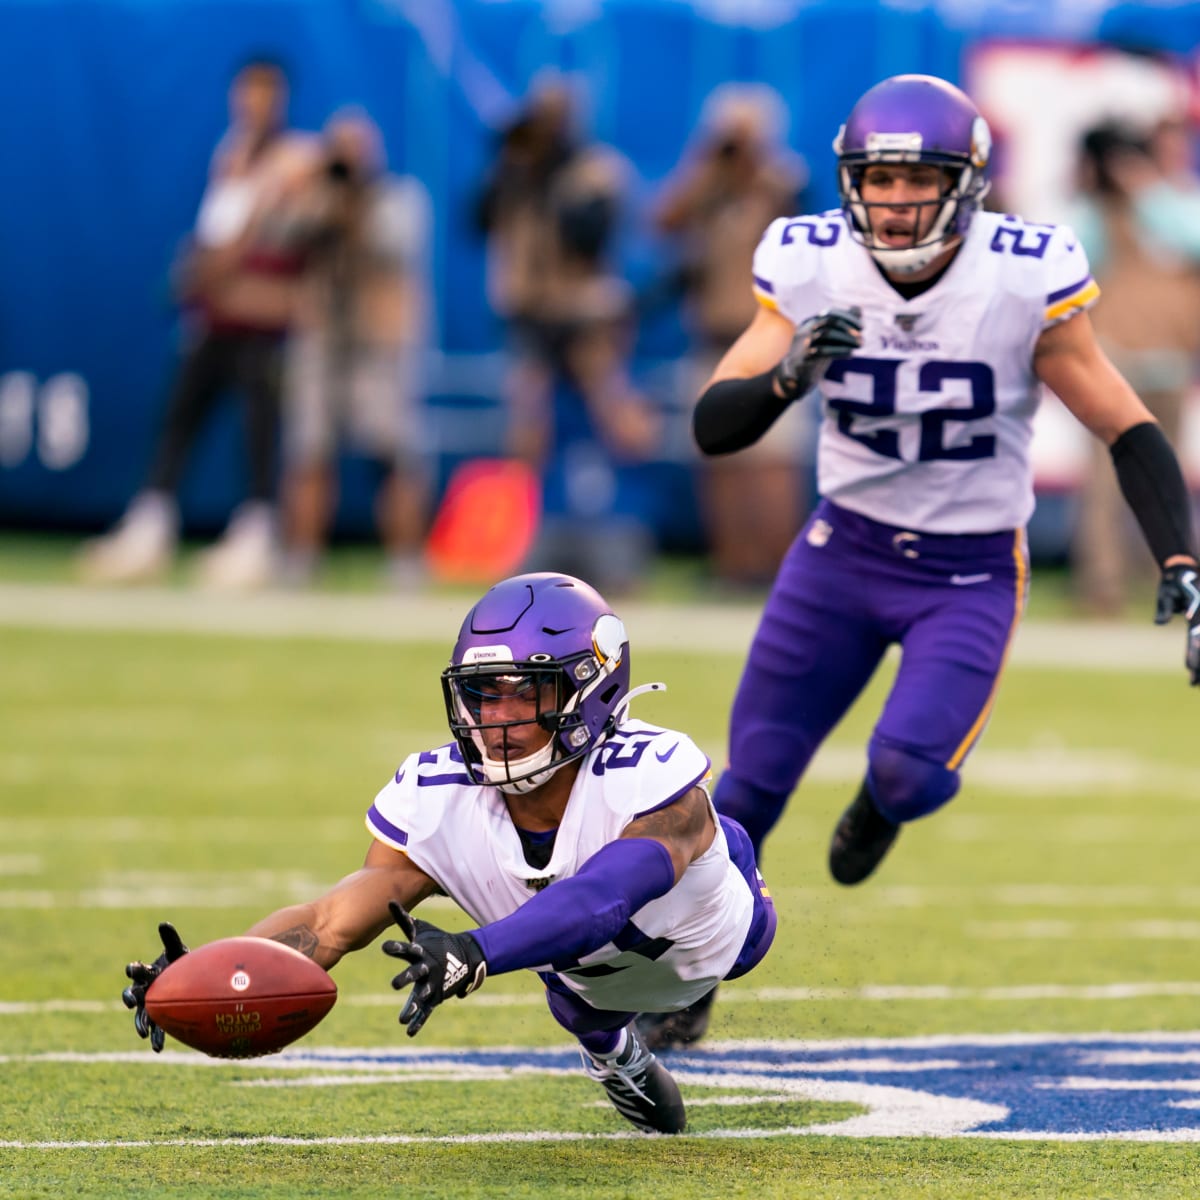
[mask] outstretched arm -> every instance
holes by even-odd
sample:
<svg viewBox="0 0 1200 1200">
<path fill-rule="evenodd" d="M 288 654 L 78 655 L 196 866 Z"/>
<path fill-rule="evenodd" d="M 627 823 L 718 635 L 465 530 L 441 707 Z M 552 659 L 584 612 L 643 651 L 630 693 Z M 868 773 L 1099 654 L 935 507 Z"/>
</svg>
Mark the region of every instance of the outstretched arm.
<svg viewBox="0 0 1200 1200">
<path fill-rule="evenodd" d="M 312 902 L 285 907 L 259 921 L 247 931 L 247 935 L 268 938 L 293 947 L 328 970 L 348 952 L 364 948 L 393 923 L 388 906 L 393 900 L 408 910 L 436 891 L 436 884 L 403 853 L 377 841 L 371 844 L 362 868 L 340 880 L 329 892 Z"/>
<path fill-rule="evenodd" d="M 363 867 L 345 878 L 318 900 L 281 909 L 253 925 L 247 935 L 273 939 L 300 951 L 326 969 L 335 965 L 346 952 L 365 947 L 391 923 L 390 902 L 412 907 L 437 890 L 434 881 L 398 851 L 376 841 L 370 848 Z M 126 974 L 131 983 L 122 994 L 125 1005 L 135 1011 L 135 1029 L 142 1038 L 149 1037 L 155 1052 L 163 1050 L 164 1032 L 148 1018 L 145 1008 L 146 991 L 161 972 L 189 951 L 172 925 L 164 922 L 158 927 L 165 951 L 152 963 L 134 962 L 127 965 Z"/>
</svg>

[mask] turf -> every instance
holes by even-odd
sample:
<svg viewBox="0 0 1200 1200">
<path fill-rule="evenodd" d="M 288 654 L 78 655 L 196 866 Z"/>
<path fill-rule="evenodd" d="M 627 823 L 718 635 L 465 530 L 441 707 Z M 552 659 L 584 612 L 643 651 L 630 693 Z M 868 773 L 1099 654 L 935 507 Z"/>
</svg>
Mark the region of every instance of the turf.
<svg viewBox="0 0 1200 1200">
<path fill-rule="evenodd" d="M 248 1087 L 266 1068 L 154 1058 L 117 1002 L 125 960 L 155 953 L 155 923 L 170 917 L 192 944 L 240 931 L 271 908 L 312 895 L 359 865 L 368 843 L 362 814 L 405 752 L 445 740 L 438 676 L 447 646 L 8 629 L 0 630 L 0 1057 L 0 1196 L 425 1196 L 886 1197 L 1181 1196 L 1193 1193 L 1195 1147 L 1177 1144 L 1031 1142 L 803 1134 L 861 1111 L 857 1104 L 810 1098 L 762 1099 L 761 1088 L 687 1086 L 692 1135 L 680 1140 L 633 1137 L 593 1084 L 572 1068 L 509 1070 L 484 1078 L 399 1072 L 380 1080 L 306 1087 Z M 862 768 L 862 749 L 891 672 L 886 668 L 829 743 L 766 849 L 764 869 L 780 908 L 781 937 L 760 969 L 722 991 L 709 1044 L 715 1052 L 732 1040 L 1197 1029 L 1194 995 L 1165 986 L 1195 980 L 1194 695 L 1174 675 L 1012 667 L 965 791 L 943 814 L 906 830 L 876 879 L 862 889 L 839 890 L 824 873 L 826 839 Z M 302 1049 L 526 1047 L 531 1060 L 571 1048 L 541 1006 L 533 978 L 501 976 L 470 1000 L 440 1009 L 416 1043 L 401 1044 L 386 960 L 370 949 L 338 967 L 339 1003 Z M 639 716 L 689 730 L 720 764 L 736 655 L 634 650 L 636 680 L 667 679 L 668 694 L 640 700 Z M 365 1140 L 538 1134 L 578 1140 L 464 1144 Z M 1133 982 L 1161 986 L 1144 995 L 1079 997 L 1078 989 Z M 135 1147 L 30 1148 L 31 1142 L 146 1143 Z M 465 921 L 444 901 L 426 914 L 449 925 Z M 289 1137 L 295 1144 L 169 1144 Z M 703 1105 L 705 1096 L 752 1103 Z M 947 988 L 940 1000 L 912 989 Z"/>
</svg>

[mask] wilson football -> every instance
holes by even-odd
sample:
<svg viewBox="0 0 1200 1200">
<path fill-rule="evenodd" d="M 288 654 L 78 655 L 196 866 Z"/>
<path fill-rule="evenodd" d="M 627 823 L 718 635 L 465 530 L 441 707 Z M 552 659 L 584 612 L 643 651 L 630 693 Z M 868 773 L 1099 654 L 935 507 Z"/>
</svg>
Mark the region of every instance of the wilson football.
<svg viewBox="0 0 1200 1200">
<path fill-rule="evenodd" d="M 234 937 L 205 944 L 176 960 L 155 979 L 146 992 L 145 1007 L 150 1019 L 177 1040 L 210 1056 L 225 1058 L 253 1057 L 273 1053 L 295 1041 L 316 1026 L 335 1004 L 337 985 L 323 968 L 296 950 L 273 940 L 254 937 Z"/>
</svg>

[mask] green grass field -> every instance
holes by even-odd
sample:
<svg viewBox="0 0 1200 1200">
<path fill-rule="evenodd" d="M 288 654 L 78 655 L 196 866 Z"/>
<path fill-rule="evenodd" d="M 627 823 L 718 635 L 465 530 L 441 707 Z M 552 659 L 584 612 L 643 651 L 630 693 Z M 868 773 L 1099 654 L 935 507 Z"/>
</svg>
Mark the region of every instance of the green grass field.
<svg viewBox="0 0 1200 1200">
<path fill-rule="evenodd" d="M 764 869 L 780 909 L 780 938 L 761 968 L 722 991 L 709 1041 L 675 1065 L 690 1109 L 691 1133 L 677 1140 L 637 1136 L 573 1064 L 569 1042 L 544 1010 L 535 978 L 509 975 L 438 1011 L 415 1042 L 402 1037 L 388 981 L 395 965 L 372 948 L 338 966 L 339 1004 L 291 1057 L 218 1065 L 172 1043 L 160 1058 L 138 1039 L 118 998 L 127 959 L 156 954 L 156 922 L 169 917 L 192 945 L 241 931 L 268 910 L 314 894 L 359 865 L 368 845 L 362 814 L 406 752 L 446 740 L 437 678 L 463 606 L 458 593 L 444 598 L 446 639 L 439 643 L 272 637 L 88 630 L 89 593 L 78 592 L 77 628 L 49 628 L 34 618 L 0 627 L 0 1196 L 419 1196 L 890 1197 L 1191 1196 L 1199 1177 L 1194 1143 L 1169 1140 L 1200 1086 L 1200 1046 L 1171 1046 L 1167 1109 L 1161 1085 L 1108 1089 L 1095 1140 L 902 1136 L 933 1085 L 871 1066 L 772 1068 L 762 1053 L 840 1056 L 806 1044 L 842 1038 L 849 1060 L 868 1053 L 952 1061 L 973 1036 L 1186 1033 L 1200 1029 L 1194 773 L 1196 703 L 1174 661 L 1115 671 L 1014 662 L 963 792 L 943 814 L 907 829 L 876 879 L 860 889 L 839 889 L 825 874 L 827 836 L 862 772 L 864 743 L 887 686 L 887 666 L 821 755 L 768 846 Z M 719 764 L 740 655 L 684 640 L 640 650 L 633 622 L 635 680 L 665 679 L 669 693 L 637 701 L 640 717 L 689 730 Z M 1019 1067 L 999 1049 L 976 1098 L 993 1103 Z M 851 1124 L 892 1105 L 894 1133 L 850 1137 Z M 1123 1140 L 1102 1130 L 1163 1130 L 1164 1141 Z M 424 914 L 445 924 L 465 921 L 444 901 Z M 869 1039 L 933 1039 L 872 1049 Z"/>
</svg>

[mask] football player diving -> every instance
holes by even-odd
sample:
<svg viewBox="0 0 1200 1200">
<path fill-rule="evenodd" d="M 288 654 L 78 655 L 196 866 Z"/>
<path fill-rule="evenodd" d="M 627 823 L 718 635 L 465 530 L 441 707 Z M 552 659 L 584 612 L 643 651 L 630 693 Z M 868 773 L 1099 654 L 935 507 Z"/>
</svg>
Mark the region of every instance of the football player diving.
<svg viewBox="0 0 1200 1200">
<path fill-rule="evenodd" d="M 551 1014 L 579 1042 L 584 1070 L 601 1084 L 619 1113 L 645 1132 L 678 1133 L 685 1129 L 686 1113 L 676 1081 L 638 1036 L 635 1014 L 685 1008 L 725 979 L 741 977 L 761 960 L 773 940 L 776 918 L 745 833 L 734 820 L 717 816 L 709 797 L 710 761 L 685 734 L 629 718 L 629 700 L 659 683 L 630 690 L 630 648 L 624 625 L 594 588 L 570 576 L 545 573 L 516 576 L 495 586 L 468 612 L 441 683 L 453 741 L 407 757 L 365 815 L 372 841 L 363 865 L 317 900 L 280 909 L 246 932 L 294 947 L 326 969 L 398 925 L 400 938 L 383 942 L 382 951 L 406 964 L 391 985 L 410 989 L 399 1020 L 414 1037 L 444 999 L 470 995 L 490 976 L 527 968 L 541 976 Z M 145 1013 L 146 991 L 158 974 L 187 951 L 172 925 L 161 925 L 164 952 L 154 963 L 129 963 L 124 998 L 140 1034 L 161 1050 L 164 1033 Z M 448 895 L 477 926 L 454 934 L 410 915 L 413 908 L 432 895 Z"/>
</svg>

